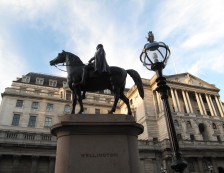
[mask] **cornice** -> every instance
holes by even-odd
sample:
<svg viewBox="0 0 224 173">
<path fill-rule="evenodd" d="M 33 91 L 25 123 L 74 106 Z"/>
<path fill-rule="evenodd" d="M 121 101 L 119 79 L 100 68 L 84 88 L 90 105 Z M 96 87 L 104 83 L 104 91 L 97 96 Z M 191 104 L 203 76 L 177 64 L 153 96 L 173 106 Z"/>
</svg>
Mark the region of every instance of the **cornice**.
<svg viewBox="0 0 224 173">
<path fill-rule="evenodd" d="M 217 93 L 221 90 L 217 89 L 213 89 L 200 86 L 193 85 L 177 82 L 167 80 L 168 87 L 169 85 L 170 87 L 179 89 L 180 86 L 185 87 L 186 91 L 187 89 L 190 90 L 197 89 L 201 91 L 201 90 L 210 91 L 217 92 Z"/>
</svg>

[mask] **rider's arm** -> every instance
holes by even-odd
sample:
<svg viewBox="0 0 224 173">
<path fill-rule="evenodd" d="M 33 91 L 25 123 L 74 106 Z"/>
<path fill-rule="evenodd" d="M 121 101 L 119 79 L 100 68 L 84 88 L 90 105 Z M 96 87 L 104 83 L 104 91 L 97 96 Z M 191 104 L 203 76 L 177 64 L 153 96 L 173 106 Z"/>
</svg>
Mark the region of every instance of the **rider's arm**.
<svg viewBox="0 0 224 173">
<path fill-rule="evenodd" d="M 90 63 L 95 60 L 95 57 L 94 57 L 90 59 L 89 62 Z"/>
</svg>

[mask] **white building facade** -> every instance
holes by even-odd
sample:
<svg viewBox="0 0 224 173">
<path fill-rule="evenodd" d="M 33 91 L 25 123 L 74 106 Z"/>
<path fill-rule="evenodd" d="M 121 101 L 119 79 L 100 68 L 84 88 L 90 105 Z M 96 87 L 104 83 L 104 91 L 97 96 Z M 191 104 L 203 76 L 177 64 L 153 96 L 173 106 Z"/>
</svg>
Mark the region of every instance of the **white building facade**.
<svg viewBox="0 0 224 173">
<path fill-rule="evenodd" d="M 0 173 L 15 172 L 34 173 L 53 173 L 54 169 L 56 145 L 56 138 L 50 134 L 50 127 L 54 124 L 60 121 L 60 117 L 65 114 L 70 112 L 71 100 L 71 93 L 66 82 L 66 78 L 56 76 L 34 73 L 29 73 L 14 81 L 10 87 L 7 87 L 2 95 L 2 101 L 0 109 Z M 187 173 L 194 172 L 209 172 L 209 166 L 212 166 L 213 172 L 217 173 L 224 168 L 224 108 L 219 95 L 219 89 L 212 85 L 188 73 L 167 76 L 167 82 L 170 87 L 169 97 L 169 101 L 180 146 L 183 156 L 188 163 L 188 168 L 184 171 Z M 144 133 L 139 136 L 139 150 L 142 173 L 151 172 L 160 173 L 162 168 L 169 172 L 173 172 L 170 168 L 171 158 L 171 154 L 168 135 L 162 102 L 159 95 L 156 91 L 156 75 L 149 79 L 142 79 L 146 98 L 142 100 L 137 91 L 136 85 L 126 92 L 130 102 L 133 114 L 137 122 L 144 126 Z M 107 114 L 111 108 L 114 100 L 109 90 L 105 90 L 97 93 L 87 93 L 84 105 L 86 114 Z M 121 101 L 118 107 L 116 113 L 127 114 L 127 109 L 124 103 Z M 79 107 L 77 105 L 77 112 Z"/>
</svg>

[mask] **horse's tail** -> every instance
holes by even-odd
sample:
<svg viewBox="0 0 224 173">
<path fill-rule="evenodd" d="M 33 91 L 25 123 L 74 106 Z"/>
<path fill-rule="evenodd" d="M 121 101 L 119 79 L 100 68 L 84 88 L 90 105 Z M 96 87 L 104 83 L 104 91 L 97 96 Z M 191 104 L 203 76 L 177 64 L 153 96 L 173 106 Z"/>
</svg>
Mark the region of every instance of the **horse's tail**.
<svg viewBox="0 0 224 173">
<path fill-rule="evenodd" d="M 135 86 L 136 84 L 140 95 L 143 100 L 144 98 L 144 91 L 142 81 L 140 76 L 138 72 L 132 69 L 128 69 L 130 70 L 126 70 L 129 75 L 131 76 L 135 83 Z"/>
</svg>

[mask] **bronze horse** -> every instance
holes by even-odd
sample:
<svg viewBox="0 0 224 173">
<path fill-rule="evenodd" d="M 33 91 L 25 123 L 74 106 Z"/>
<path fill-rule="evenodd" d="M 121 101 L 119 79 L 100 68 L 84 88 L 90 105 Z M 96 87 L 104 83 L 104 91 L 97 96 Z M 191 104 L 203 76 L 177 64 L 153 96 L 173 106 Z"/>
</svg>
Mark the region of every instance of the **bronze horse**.
<svg viewBox="0 0 224 173">
<path fill-rule="evenodd" d="M 144 96 L 144 92 L 142 82 L 140 75 L 136 71 L 131 69 L 129 70 L 125 70 L 119 67 L 113 66 L 110 67 L 110 74 L 97 74 L 93 71 L 89 71 L 89 74 L 86 79 L 85 85 L 79 82 L 82 80 L 82 73 L 85 66 L 78 56 L 66 51 L 61 51 L 56 58 L 50 61 L 50 65 L 55 65 L 61 63 L 66 63 L 67 72 L 68 74 L 67 79 L 68 85 L 72 92 L 72 106 L 71 113 L 74 114 L 75 112 L 75 107 L 78 99 L 80 107 L 78 114 L 80 114 L 84 111 L 81 92 L 82 91 L 86 92 L 87 91 L 94 92 L 103 90 L 107 89 L 111 90 L 114 95 L 114 103 L 112 109 L 108 112 L 111 114 L 115 112 L 117 104 L 119 99 L 123 100 L 127 106 L 128 110 L 128 114 L 130 115 L 132 114 L 128 98 L 124 94 L 125 85 L 126 81 L 127 73 L 131 76 L 137 86 L 140 95 L 143 100 Z"/>
</svg>

